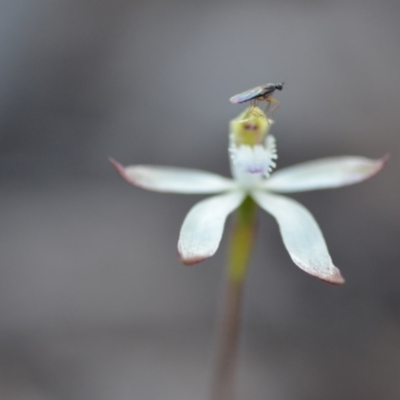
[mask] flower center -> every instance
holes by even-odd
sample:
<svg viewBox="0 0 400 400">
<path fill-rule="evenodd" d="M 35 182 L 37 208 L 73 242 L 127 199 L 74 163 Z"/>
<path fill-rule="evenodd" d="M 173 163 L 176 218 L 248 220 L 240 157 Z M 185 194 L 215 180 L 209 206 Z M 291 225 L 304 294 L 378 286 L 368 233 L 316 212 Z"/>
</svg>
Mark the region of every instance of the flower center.
<svg viewBox="0 0 400 400">
<path fill-rule="evenodd" d="M 272 121 L 268 122 L 264 113 L 257 107 L 250 107 L 237 118 L 231 121 L 231 129 L 229 151 L 231 163 L 232 176 L 245 187 L 253 187 L 268 177 L 275 166 L 277 157 L 275 138 L 268 134 Z"/>
</svg>

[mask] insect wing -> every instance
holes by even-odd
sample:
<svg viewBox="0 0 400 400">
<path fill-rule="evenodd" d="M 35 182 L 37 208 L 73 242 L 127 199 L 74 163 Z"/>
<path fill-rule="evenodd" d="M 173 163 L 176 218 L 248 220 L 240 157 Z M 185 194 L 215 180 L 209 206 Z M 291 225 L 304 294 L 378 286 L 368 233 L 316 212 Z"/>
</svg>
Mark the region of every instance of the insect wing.
<svg viewBox="0 0 400 400">
<path fill-rule="evenodd" d="M 241 93 L 234 96 L 230 98 L 230 102 L 236 104 L 245 102 L 254 99 L 259 96 L 262 95 L 265 89 L 265 86 L 259 86 L 254 88 L 253 88 Z"/>
</svg>

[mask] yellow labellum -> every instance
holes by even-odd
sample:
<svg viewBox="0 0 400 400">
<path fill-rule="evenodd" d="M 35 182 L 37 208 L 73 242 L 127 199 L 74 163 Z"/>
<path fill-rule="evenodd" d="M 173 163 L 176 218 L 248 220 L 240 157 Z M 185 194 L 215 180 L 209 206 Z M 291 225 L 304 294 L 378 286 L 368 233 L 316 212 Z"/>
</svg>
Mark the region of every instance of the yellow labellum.
<svg viewBox="0 0 400 400">
<path fill-rule="evenodd" d="M 234 137 L 235 145 L 243 145 L 254 146 L 258 144 L 262 144 L 269 131 L 269 129 L 272 124 L 272 120 L 267 121 L 267 118 L 265 114 L 259 107 L 251 106 L 230 122 L 230 131 Z"/>
</svg>

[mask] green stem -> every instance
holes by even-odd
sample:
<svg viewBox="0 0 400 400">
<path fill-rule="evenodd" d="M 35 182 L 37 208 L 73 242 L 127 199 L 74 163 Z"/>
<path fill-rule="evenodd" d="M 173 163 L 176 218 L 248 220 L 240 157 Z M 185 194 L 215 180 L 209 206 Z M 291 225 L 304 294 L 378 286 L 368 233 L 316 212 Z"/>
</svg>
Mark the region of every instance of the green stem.
<svg viewBox="0 0 400 400">
<path fill-rule="evenodd" d="M 233 400 L 235 396 L 235 384 L 240 324 L 242 297 L 248 264 L 253 242 L 255 228 L 256 210 L 256 203 L 248 196 L 238 209 L 231 239 L 229 251 L 228 266 L 226 273 L 227 286 L 225 290 L 225 298 L 218 340 L 217 355 L 211 400 Z"/>
</svg>

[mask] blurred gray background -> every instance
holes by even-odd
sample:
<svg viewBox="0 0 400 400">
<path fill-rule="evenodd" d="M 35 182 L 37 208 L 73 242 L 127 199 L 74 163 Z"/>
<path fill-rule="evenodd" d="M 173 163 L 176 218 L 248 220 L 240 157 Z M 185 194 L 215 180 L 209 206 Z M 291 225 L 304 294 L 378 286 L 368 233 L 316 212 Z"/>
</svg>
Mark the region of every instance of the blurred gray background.
<svg viewBox="0 0 400 400">
<path fill-rule="evenodd" d="M 293 265 L 283 246 L 274 220 L 260 212 L 259 233 L 246 289 L 238 399 L 311 400 L 400 399 L 400 295 L 399 240 L 400 50 L 400 4 L 395 1 L 313 1 L 176 1 L 3 0 L 0 4 L 0 212 L 1 216 L 0 341 L 0 398 L 20 400 L 132 400 L 204 400 L 209 390 L 217 313 L 220 306 L 227 234 L 215 258 L 189 269 L 180 264 L 175 247 L 180 225 L 188 209 L 202 197 L 158 194 L 138 190 L 121 181 L 106 159 L 111 155 L 125 164 L 142 163 L 193 167 L 228 175 L 227 138 L 228 121 L 244 108 L 228 103 L 229 96 L 262 83 L 286 81 L 286 87 L 276 95 L 281 101 L 273 131 L 278 141 L 279 167 L 319 157 L 346 154 L 377 158 L 389 152 L 392 160 L 378 177 L 357 186 L 294 196 L 312 211 L 324 232 L 333 259 L 348 281 L 343 287 L 333 287 L 308 276 Z"/>
</svg>

